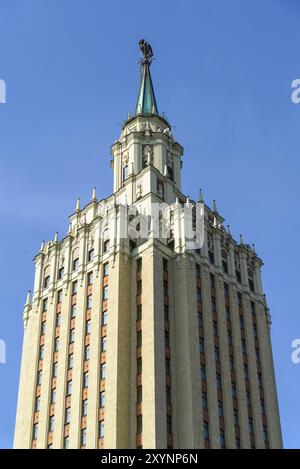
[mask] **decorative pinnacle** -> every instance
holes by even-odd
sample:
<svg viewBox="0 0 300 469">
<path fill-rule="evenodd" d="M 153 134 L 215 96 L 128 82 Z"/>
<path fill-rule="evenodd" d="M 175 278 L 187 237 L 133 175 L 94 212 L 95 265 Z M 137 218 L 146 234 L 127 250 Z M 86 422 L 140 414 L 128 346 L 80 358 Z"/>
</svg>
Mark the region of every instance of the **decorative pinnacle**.
<svg viewBox="0 0 300 469">
<path fill-rule="evenodd" d="M 44 239 L 41 244 L 40 251 L 43 251 L 45 246 L 45 244 Z"/>
<path fill-rule="evenodd" d="M 217 205 L 216 204 L 216 200 L 213 200 L 213 212 L 217 214 L 218 212 Z"/>
<path fill-rule="evenodd" d="M 28 290 L 26 298 L 26 302 L 25 307 L 30 307 L 31 305 L 31 300 L 30 296 L 31 294 L 31 290 Z"/>
<path fill-rule="evenodd" d="M 240 234 L 240 244 L 243 245 L 244 245 L 244 242 L 242 234 Z"/>
<path fill-rule="evenodd" d="M 97 200 L 96 193 L 96 187 L 94 187 L 93 190 L 92 195 L 92 199 L 90 200 L 95 201 Z"/>
<path fill-rule="evenodd" d="M 55 243 L 58 242 L 58 232 L 55 232 L 54 241 Z"/>
<path fill-rule="evenodd" d="M 201 190 L 200 188 L 199 193 L 198 203 L 204 203 L 203 193 L 202 192 L 202 188 Z"/>
<path fill-rule="evenodd" d="M 76 207 L 76 212 L 80 211 L 80 198 L 77 198 Z"/>
<path fill-rule="evenodd" d="M 231 233 L 230 226 L 228 223 L 227 228 L 227 233 L 230 237 L 231 235 Z"/>
</svg>

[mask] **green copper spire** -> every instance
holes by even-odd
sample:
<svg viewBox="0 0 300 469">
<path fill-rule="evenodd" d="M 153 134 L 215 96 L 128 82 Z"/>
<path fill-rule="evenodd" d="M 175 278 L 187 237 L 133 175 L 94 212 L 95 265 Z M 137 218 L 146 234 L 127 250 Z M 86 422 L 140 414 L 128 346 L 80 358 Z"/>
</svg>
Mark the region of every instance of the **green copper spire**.
<svg viewBox="0 0 300 469">
<path fill-rule="evenodd" d="M 158 111 L 154 91 L 150 71 L 150 67 L 153 55 L 152 49 L 149 43 L 145 42 L 143 39 L 139 41 L 140 48 L 143 54 L 143 58 L 141 60 L 141 78 L 135 114 L 137 115 L 142 114 L 154 114 L 158 115 Z"/>
</svg>

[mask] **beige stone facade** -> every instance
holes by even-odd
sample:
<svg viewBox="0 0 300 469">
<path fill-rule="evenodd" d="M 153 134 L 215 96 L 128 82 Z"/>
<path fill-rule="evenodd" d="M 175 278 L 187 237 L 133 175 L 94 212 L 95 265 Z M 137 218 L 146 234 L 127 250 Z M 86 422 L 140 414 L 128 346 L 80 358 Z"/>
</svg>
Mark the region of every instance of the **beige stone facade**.
<svg viewBox="0 0 300 469">
<path fill-rule="evenodd" d="M 205 239 L 202 249 L 188 250 L 184 238 L 174 238 L 174 225 L 169 237 L 154 236 L 151 214 L 153 204 L 165 203 L 170 209 L 170 224 L 175 210 L 180 212 L 187 199 L 181 192 L 180 174 L 183 149 L 174 139 L 170 125 L 165 118 L 155 114 L 141 114 L 128 119 L 118 140 L 111 148 L 114 179 L 114 194 L 99 202 L 94 191 L 91 202 L 81 209 L 79 201 L 70 219 L 69 231 L 65 238 L 44 243 L 35 259 L 35 278 L 32 298 L 28 297 L 24 312 L 24 338 L 14 448 L 280 448 L 282 443 L 270 338 L 270 317 L 261 284 L 261 262 L 253 247 L 233 240 L 214 204 L 212 209 L 205 205 Z M 147 218 L 147 238 L 133 239 L 122 236 L 122 214 L 125 209 L 133 220 L 142 215 Z M 176 232 L 184 229 L 179 220 Z M 131 212 L 131 206 L 136 207 L 137 213 Z M 107 222 L 113 213 L 113 223 Z"/>
</svg>

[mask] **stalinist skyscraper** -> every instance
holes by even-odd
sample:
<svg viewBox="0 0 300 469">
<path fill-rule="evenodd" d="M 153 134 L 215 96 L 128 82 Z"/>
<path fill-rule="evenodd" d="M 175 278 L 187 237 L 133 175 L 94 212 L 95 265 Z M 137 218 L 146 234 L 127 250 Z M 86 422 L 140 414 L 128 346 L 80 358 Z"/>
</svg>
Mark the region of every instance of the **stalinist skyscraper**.
<svg viewBox="0 0 300 469">
<path fill-rule="evenodd" d="M 181 175 L 183 148 L 175 139 L 169 122 L 158 110 L 150 70 L 153 49 L 141 39 L 141 77 L 135 113 L 124 123 L 119 139 L 111 146 L 113 181 L 113 194 L 98 202 L 95 189 L 91 201 L 82 207 L 78 199 L 75 212 L 69 217 L 70 223 L 67 235 L 42 244 L 35 258 L 35 276 L 33 292 L 28 294 L 23 316 L 24 338 L 14 446 L 20 448 L 281 448 L 282 442 L 270 337 L 271 321 L 261 282 L 262 261 L 251 246 L 233 238 L 214 202 L 211 208 L 205 204 L 201 192 L 198 201 L 189 200 L 181 191 Z M 193 221 L 197 202 L 204 208 L 204 244 L 193 249 L 187 241 L 183 218 L 184 206 L 192 207 Z M 166 206 L 170 211 L 158 212 L 158 230 L 153 220 L 151 207 Z M 123 236 L 126 215 L 130 227 L 128 236 Z M 169 235 L 163 233 L 162 226 L 167 220 L 170 225 Z"/>
</svg>

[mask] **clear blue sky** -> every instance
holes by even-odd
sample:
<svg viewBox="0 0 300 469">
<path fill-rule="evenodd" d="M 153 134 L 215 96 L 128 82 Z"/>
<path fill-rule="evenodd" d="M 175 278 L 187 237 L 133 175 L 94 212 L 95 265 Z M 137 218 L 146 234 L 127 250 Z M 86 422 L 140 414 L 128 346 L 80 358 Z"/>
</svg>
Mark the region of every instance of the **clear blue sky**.
<svg viewBox="0 0 300 469">
<path fill-rule="evenodd" d="M 156 56 L 152 73 L 159 110 L 165 112 L 173 125 L 175 136 L 185 148 L 182 190 L 195 199 L 200 186 L 209 205 L 215 197 L 220 212 L 231 226 L 235 238 L 242 232 L 247 243 L 255 242 L 258 253 L 265 260 L 264 283 L 273 319 L 272 336 L 283 432 L 286 447 L 300 448 L 299 410 L 300 366 L 291 363 L 291 340 L 300 337 L 299 272 L 300 255 L 298 245 L 300 224 L 299 209 L 299 141 L 300 105 L 291 104 L 291 81 L 300 77 L 300 2 L 296 0 L 214 0 L 160 1 L 38 0 L 0 0 L 0 77 L 7 83 L 7 104 L 0 106 L 0 286 L 0 337 L 7 342 L 7 365 L 0 365 L 0 447 L 12 446 L 23 328 L 22 313 L 26 292 L 33 284 L 33 257 L 39 248 L 41 240 L 53 238 L 56 229 L 63 236 L 68 228 L 67 216 L 73 211 L 77 196 L 87 203 L 94 185 L 101 199 L 112 192 L 112 175 L 109 166 L 109 147 L 119 135 L 123 118 L 134 107 L 139 79 L 137 42 L 142 36 L 151 42 Z"/>
</svg>

